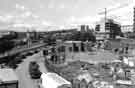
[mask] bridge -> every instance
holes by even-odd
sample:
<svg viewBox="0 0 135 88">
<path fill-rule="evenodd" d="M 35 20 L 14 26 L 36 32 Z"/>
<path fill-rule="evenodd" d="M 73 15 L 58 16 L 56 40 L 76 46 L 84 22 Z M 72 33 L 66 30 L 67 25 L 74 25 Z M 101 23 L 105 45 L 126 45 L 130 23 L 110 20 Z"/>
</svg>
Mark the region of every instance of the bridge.
<svg viewBox="0 0 135 88">
<path fill-rule="evenodd" d="M 7 52 L 0 54 L 0 58 L 7 57 L 5 56 L 10 56 L 20 53 L 27 52 L 33 50 L 40 49 L 44 49 L 42 48 L 46 46 L 46 44 L 42 42 L 37 42 L 39 43 L 34 43 L 29 45 L 25 45 L 20 47 L 13 48 L 13 49 Z"/>
</svg>

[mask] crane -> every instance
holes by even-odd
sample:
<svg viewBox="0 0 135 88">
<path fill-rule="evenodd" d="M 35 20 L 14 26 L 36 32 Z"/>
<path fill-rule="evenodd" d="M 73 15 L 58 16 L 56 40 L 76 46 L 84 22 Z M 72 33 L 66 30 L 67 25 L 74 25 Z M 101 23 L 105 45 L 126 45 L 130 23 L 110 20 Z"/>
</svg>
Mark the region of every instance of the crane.
<svg viewBox="0 0 135 88">
<path fill-rule="evenodd" d="M 97 14 L 102 15 L 104 15 L 105 22 L 106 24 L 107 17 L 107 13 L 110 12 L 114 11 L 118 9 L 120 9 L 126 7 L 130 5 L 129 3 L 125 3 L 123 4 L 118 6 L 110 9 L 105 8 L 105 10 Z M 106 31 L 106 30 L 105 29 L 105 31 Z"/>
<path fill-rule="evenodd" d="M 105 8 L 105 10 L 97 14 L 101 15 L 105 15 L 105 23 L 107 18 L 107 13 L 110 12 L 115 11 L 115 10 L 123 8 L 129 6 L 127 5 L 131 5 L 129 3 L 125 3 L 125 4 L 120 5 L 116 7 L 109 9 Z"/>
</svg>

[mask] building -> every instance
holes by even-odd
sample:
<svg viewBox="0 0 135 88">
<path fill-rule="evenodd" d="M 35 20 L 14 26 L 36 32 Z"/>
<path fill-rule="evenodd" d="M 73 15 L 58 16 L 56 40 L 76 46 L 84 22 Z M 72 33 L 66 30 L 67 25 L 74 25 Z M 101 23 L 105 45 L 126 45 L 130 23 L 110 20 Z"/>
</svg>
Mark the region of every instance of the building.
<svg viewBox="0 0 135 88">
<path fill-rule="evenodd" d="M 89 25 L 81 25 L 80 30 L 82 32 L 88 32 L 90 30 Z"/>
<path fill-rule="evenodd" d="M 88 42 L 76 41 L 65 41 L 64 44 L 66 47 L 65 46 L 65 51 L 69 53 L 70 52 L 82 52 L 89 51 L 92 45 L 92 42 Z"/>
<path fill-rule="evenodd" d="M 121 32 L 125 33 L 129 32 L 133 32 L 133 25 L 122 25 L 121 28 Z"/>
<path fill-rule="evenodd" d="M 85 32 L 85 25 L 81 25 L 81 30 L 79 31 L 84 32 Z"/>
<path fill-rule="evenodd" d="M 95 31 L 100 31 L 100 24 L 97 24 L 95 28 Z"/>
<path fill-rule="evenodd" d="M 110 18 L 106 24 L 105 23 L 105 27 L 106 29 L 104 30 L 108 30 L 110 34 L 110 38 L 117 38 L 115 37 L 121 35 L 121 25 L 113 20 L 111 19 Z M 108 24 L 108 25 L 107 26 L 107 24 Z"/>
<path fill-rule="evenodd" d="M 111 38 L 115 38 L 118 34 L 119 36 L 121 32 L 121 27 L 119 23 L 118 23 L 112 19 L 107 19 L 105 23 L 105 20 L 102 20 L 96 25 L 95 30 L 98 30 L 98 32 L 109 33 L 109 37 Z"/>
<path fill-rule="evenodd" d="M 101 32 L 105 32 L 105 21 L 106 20 L 102 19 L 98 22 L 97 23 L 95 29 L 95 31 Z"/>
<path fill-rule="evenodd" d="M 105 40 L 109 38 L 109 33 L 101 32 L 97 32 L 95 33 L 96 39 L 97 41 L 101 41 Z"/>
</svg>

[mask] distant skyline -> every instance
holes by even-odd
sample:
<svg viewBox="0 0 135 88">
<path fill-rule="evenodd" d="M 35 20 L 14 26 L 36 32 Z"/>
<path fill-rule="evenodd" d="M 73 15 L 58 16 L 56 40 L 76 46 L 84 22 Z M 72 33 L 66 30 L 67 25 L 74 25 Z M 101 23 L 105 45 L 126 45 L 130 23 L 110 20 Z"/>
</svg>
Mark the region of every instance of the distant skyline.
<svg viewBox="0 0 135 88">
<path fill-rule="evenodd" d="M 121 23 L 122 24 L 133 24 L 133 8 L 135 5 L 135 1 L 133 0 L 0 0 L 0 28 L 12 27 L 23 27 L 21 26 L 29 27 L 33 26 L 38 28 L 42 26 L 48 28 L 47 30 L 49 30 L 49 27 L 54 26 L 51 28 L 55 29 L 55 27 L 58 28 L 63 28 L 66 26 L 68 26 L 80 24 L 88 24 L 92 26 L 97 22 L 95 21 L 99 21 L 99 19 L 104 17 L 104 14 L 100 15 L 98 14 L 103 11 L 104 11 L 104 8 L 111 9 L 113 10 L 109 12 L 108 12 L 107 16 L 109 17 L 107 18 L 112 18 Z"/>
</svg>

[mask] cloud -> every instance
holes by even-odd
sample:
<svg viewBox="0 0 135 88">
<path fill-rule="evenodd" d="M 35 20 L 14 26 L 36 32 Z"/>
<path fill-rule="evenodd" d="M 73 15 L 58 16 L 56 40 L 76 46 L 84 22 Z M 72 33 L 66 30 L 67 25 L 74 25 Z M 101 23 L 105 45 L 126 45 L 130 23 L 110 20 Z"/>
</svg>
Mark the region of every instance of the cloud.
<svg viewBox="0 0 135 88">
<path fill-rule="evenodd" d="M 49 0 L 48 7 L 49 8 L 55 8 L 54 1 L 53 0 Z"/>
<path fill-rule="evenodd" d="M 27 28 L 25 27 L 29 28 L 34 27 L 42 25 L 41 24 L 40 20 L 38 20 L 39 18 L 40 17 L 36 15 L 29 11 L 25 11 L 22 13 L 11 14 L 9 13 L 10 14 L 4 13 L 6 14 L 2 13 L 4 14 L 0 16 L 0 24 L 1 22 L 0 27 L 4 27 L 3 26 L 8 28 L 9 27 L 14 28 L 18 28 L 19 26 L 19 28 L 23 27 Z"/>
<path fill-rule="evenodd" d="M 36 15 L 29 11 L 25 11 L 27 12 L 24 12 L 20 14 L 5 14 L 0 16 L 0 21 L 5 22 L 19 22 L 19 20 L 29 19 L 32 18 L 34 20 L 39 18 L 40 17 Z"/>
<path fill-rule="evenodd" d="M 32 16 L 32 12 L 28 11 L 24 12 L 20 17 L 23 17 L 24 18 Z"/>
<path fill-rule="evenodd" d="M 54 4 L 48 4 L 48 8 L 54 8 Z"/>
<path fill-rule="evenodd" d="M 20 23 L 16 23 L 18 24 L 13 24 L 12 27 L 30 27 L 28 28 L 32 27 L 33 24 L 28 24 Z"/>
<path fill-rule="evenodd" d="M 46 26 L 51 26 L 52 24 L 52 23 L 45 21 L 41 21 L 41 25 Z"/>
<path fill-rule="evenodd" d="M 102 19 L 102 16 L 99 15 L 95 16 L 90 16 L 78 17 L 79 18 L 72 16 L 68 19 L 67 23 L 71 25 L 76 25 L 79 24 L 77 25 L 84 24 L 88 24 L 92 26 L 94 26 L 95 23 L 100 20 L 101 17 Z"/>
<path fill-rule="evenodd" d="M 26 18 L 29 17 L 38 18 L 40 16 L 38 16 L 33 13 L 32 14 L 32 10 L 31 12 L 30 9 L 22 5 L 18 4 L 15 5 L 16 9 L 21 10 L 21 13 L 18 13 L 16 17 L 20 18 L 18 17 L 22 18 Z"/>
<path fill-rule="evenodd" d="M 26 10 L 27 10 L 29 9 L 24 6 L 19 4 L 17 4 L 16 3 L 15 8 L 23 11 Z"/>
<path fill-rule="evenodd" d="M 41 3 L 39 6 L 40 9 L 43 9 L 44 7 Z"/>
<path fill-rule="evenodd" d="M 0 17 L 0 21 L 3 22 L 9 22 L 15 17 L 9 14 L 5 14 L 7 15 L 1 15 Z"/>
<path fill-rule="evenodd" d="M 131 1 L 133 2 L 127 1 L 129 2 L 123 3 L 116 3 L 116 1 L 114 0 L 111 1 L 115 1 L 115 4 L 111 6 L 107 7 L 107 18 L 111 18 L 117 21 L 123 25 L 127 24 L 128 25 L 132 25 L 133 23 L 133 8 L 135 5 L 135 3 L 132 3 L 135 2 L 134 0 Z M 99 14 L 99 15 L 103 15 L 104 17 L 105 12 L 103 11 L 102 10 Z"/>
<path fill-rule="evenodd" d="M 115 18 L 113 19 L 115 19 L 123 25 L 124 24 L 130 25 L 128 24 L 132 25 L 133 21 L 133 10 L 134 4 L 132 3 L 130 4 L 128 4 L 128 5 L 121 8 L 115 10 L 108 13 L 108 16 L 115 16 Z"/>
<path fill-rule="evenodd" d="M 60 3 L 59 8 L 62 9 L 66 8 L 65 5 L 66 4 L 61 4 Z"/>
</svg>

